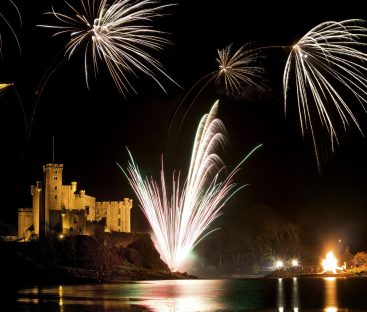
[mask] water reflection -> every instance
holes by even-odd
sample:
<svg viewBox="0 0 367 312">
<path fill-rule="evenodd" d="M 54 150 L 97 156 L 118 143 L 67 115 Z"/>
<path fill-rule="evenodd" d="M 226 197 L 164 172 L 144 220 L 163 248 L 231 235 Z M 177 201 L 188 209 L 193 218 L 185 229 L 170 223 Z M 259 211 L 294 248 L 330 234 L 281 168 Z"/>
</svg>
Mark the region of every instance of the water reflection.
<svg viewBox="0 0 367 312">
<path fill-rule="evenodd" d="M 284 312 L 284 311 L 286 307 L 285 292 L 286 294 L 285 287 L 285 283 L 287 280 L 280 278 L 278 279 L 277 290 L 277 303 L 278 311 L 280 312 Z M 298 280 L 295 276 L 291 281 L 291 308 L 294 312 L 298 312 L 299 310 L 299 291 Z"/>
<path fill-rule="evenodd" d="M 203 281 L 191 280 L 181 280 L 179 281 L 157 281 L 140 284 L 142 285 L 144 290 L 142 299 L 139 303 L 147 307 L 153 311 L 171 312 L 187 311 L 189 306 L 191 311 L 223 310 L 225 308 L 218 298 L 221 294 L 220 291 L 223 281 L 217 280 L 207 280 L 203 285 Z"/>
<path fill-rule="evenodd" d="M 60 285 L 59 288 L 59 301 L 60 311 L 64 310 L 62 309 L 63 305 L 63 286 Z"/>
<path fill-rule="evenodd" d="M 305 278 L 301 279 L 295 278 L 291 279 L 280 279 L 196 280 L 148 281 L 90 285 L 65 285 L 34 287 L 16 290 L 16 308 L 10 311 L 65 312 L 119 312 L 123 311 L 136 312 L 160 312 L 239 311 L 275 311 L 283 312 L 288 311 L 299 312 L 304 311 L 337 312 L 367 311 L 367 304 L 365 300 L 365 289 L 367 289 L 367 280 L 329 278 L 325 279 L 318 278 L 312 279 Z M 355 311 L 357 307 L 362 309 Z"/>
<path fill-rule="evenodd" d="M 284 310 L 285 302 L 284 293 L 284 289 L 283 280 L 282 278 L 278 278 L 277 293 L 277 304 L 279 312 L 283 312 Z"/>
<path fill-rule="evenodd" d="M 295 276 L 292 280 L 292 304 L 293 310 L 294 312 L 298 312 L 299 310 L 299 289 L 298 280 Z"/>
<path fill-rule="evenodd" d="M 284 312 L 286 308 L 291 308 L 295 312 L 299 312 L 301 304 L 300 305 L 299 284 L 299 279 L 293 278 L 292 280 L 279 278 L 277 282 L 277 307 L 279 312 Z M 322 304 L 324 312 L 348 311 L 348 309 L 340 309 L 338 306 L 337 283 L 338 281 L 336 277 L 328 277 L 323 279 L 323 287 L 325 291 L 323 299 L 325 301 Z M 286 285 L 287 281 L 289 287 L 289 282 L 291 282 L 291 291 L 286 292 Z M 289 302 L 287 302 L 286 297 L 286 293 L 290 298 Z"/>
<path fill-rule="evenodd" d="M 141 310 L 134 309 L 133 311 L 171 312 L 188 311 L 202 311 L 225 310 L 225 306 L 221 300 L 217 300 L 223 295 L 223 280 L 175 280 L 169 281 L 166 280 L 162 281 L 150 281 L 114 284 L 82 285 L 77 285 L 46 287 L 35 287 L 18 291 L 18 302 L 37 305 L 57 303 L 58 309 L 53 306 L 53 311 L 57 311 L 62 312 L 70 310 L 70 306 L 89 306 L 88 311 L 93 308 L 99 311 L 117 311 L 121 308 L 136 307 L 141 307 Z M 38 299 L 42 297 L 42 302 Z M 72 311 L 77 310 L 73 308 Z"/>
<path fill-rule="evenodd" d="M 338 311 L 337 292 L 336 283 L 337 281 L 335 277 L 326 277 L 325 279 L 324 277 L 325 287 L 325 307 L 324 311 L 327 312 L 334 312 Z"/>
</svg>

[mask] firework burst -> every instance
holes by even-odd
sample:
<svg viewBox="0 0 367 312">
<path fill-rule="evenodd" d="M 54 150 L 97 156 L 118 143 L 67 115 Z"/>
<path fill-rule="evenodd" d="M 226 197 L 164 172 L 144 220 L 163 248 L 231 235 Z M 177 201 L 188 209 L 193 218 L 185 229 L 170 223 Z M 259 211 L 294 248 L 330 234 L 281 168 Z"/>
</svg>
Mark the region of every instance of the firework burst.
<svg viewBox="0 0 367 312">
<path fill-rule="evenodd" d="M 206 87 L 213 81 L 218 85 L 224 87 L 227 94 L 240 94 L 244 87 L 250 85 L 261 89 L 260 84 L 256 82 L 264 71 L 262 67 L 256 66 L 256 62 L 260 57 L 259 49 L 247 49 L 247 46 L 243 45 L 238 50 L 233 50 L 233 42 L 223 49 L 218 49 L 217 51 L 218 55 L 216 59 L 218 66 L 216 70 L 205 75 L 196 82 L 189 90 L 177 106 L 171 118 L 167 138 L 169 138 L 174 119 L 176 115 L 179 111 L 183 104 L 195 89 L 202 85 L 186 110 L 179 125 L 179 132 L 188 112 L 197 99 Z"/>
<path fill-rule="evenodd" d="M 320 163 L 318 146 L 315 131 L 316 124 L 320 124 L 327 129 L 332 151 L 338 142 L 337 127 L 338 121 L 342 124 L 344 131 L 353 123 L 363 135 L 361 127 L 351 108 L 350 102 L 353 96 L 364 108 L 367 98 L 367 87 L 366 70 L 367 54 L 363 51 L 367 44 L 363 42 L 367 37 L 367 28 L 363 26 L 366 21 L 353 19 L 339 22 L 330 21 L 319 24 L 303 36 L 292 48 L 285 66 L 283 78 L 285 112 L 288 108 L 290 85 L 295 86 L 295 94 L 297 99 L 300 124 L 303 136 L 308 130 L 311 134 L 315 153 L 319 169 Z"/>
<path fill-rule="evenodd" d="M 61 25 L 38 25 L 58 30 L 53 36 L 67 34 L 71 37 L 66 46 L 65 54 L 70 58 L 79 49 L 84 49 L 84 63 L 86 82 L 89 88 L 89 78 L 88 63 L 90 57 L 93 66 L 95 77 L 98 73 L 98 61 L 103 61 L 107 68 L 119 91 L 126 97 L 127 93 L 136 92 L 130 80 L 130 76 L 137 77 L 140 71 L 151 78 L 164 90 L 163 86 L 157 78 L 156 71 L 173 81 L 165 72 L 160 62 L 155 58 L 151 52 L 163 50 L 170 42 L 162 36 L 166 33 L 153 29 L 151 23 L 158 17 L 162 16 L 162 11 L 171 5 L 160 5 L 159 1 L 153 0 L 134 1 L 130 0 L 80 0 L 80 8 L 66 2 L 71 14 L 57 12 L 53 10 L 45 14 L 51 14 L 59 21 Z"/>
<path fill-rule="evenodd" d="M 218 56 L 217 61 L 219 65 L 218 70 L 214 73 L 216 81 L 219 85 L 224 85 L 227 94 L 240 94 L 244 86 L 249 85 L 254 86 L 261 89 L 261 86 L 255 81 L 260 78 L 264 71 L 262 67 L 256 66 L 254 65 L 259 57 L 259 51 L 253 50 L 248 50 L 245 46 L 241 46 L 238 50 L 232 53 L 233 44 L 230 44 L 222 50 L 218 50 Z"/>
<path fill-rule="evenodd" d="M 224 147 L 226 141 L 224 124 L 216 116 L 218 105 L 218 100 L 212 107 L 209 113 L 204 115 L 199 124 L 195 138 L 187 179 L 181 186 L 180 173 L 172 175 L 172 195 L 168 193 L 163 164 L 163 160 L 160 178 L 160 185 L 152 178 L 143 178 L 129 151 L 130 159 L 126 170 L 120 167 L 138 198 L 141 207 L 151 226 L 162 258 L 172 271 L 177 271 L 190 252 L 198 242 L 215 229 L 210 229 L 210 224 L 222 214 L 221 209 L 232 196 L 244 186 L 237 186 L 233 179 L 243 163 L 260 145 L 255 147 L 224 179 L 220 178 L 225 175 L 225 166 L 217 151 Z"/>
</svg>

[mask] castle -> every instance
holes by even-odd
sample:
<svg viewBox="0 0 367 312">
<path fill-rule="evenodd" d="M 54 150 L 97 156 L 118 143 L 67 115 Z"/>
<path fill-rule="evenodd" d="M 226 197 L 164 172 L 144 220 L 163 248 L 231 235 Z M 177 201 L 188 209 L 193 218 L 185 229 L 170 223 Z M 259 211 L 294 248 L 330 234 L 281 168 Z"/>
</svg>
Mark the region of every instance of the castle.
<svg viewBox="0 0 367 312">
<path fill-rule="evenodd" d="M 32 203 L 32 208 L 22 208 L 18 209 L 18 237 L 26 241 L 33 237 L 39 237 L 51 232 L 61 235 L 74 235 L 78 234 L 91 235 L 98 229 L 102 229 L 108 232 L 130 232 L 130 211 L 132 207 L 132 199 L 125 198 L 121 201 L 108 201 L 98 202 L 95 197 L 87 195 L 84 189 L 77 192 L 77 182 L 71 182 L 71 185 L 63 185 L 62 177 L 63 169 L 63 164 L 50 163 L 43 166 L 44 178 L 43 183 L 38 181 L 36 184 L 31 186 Z"/>
</svg>

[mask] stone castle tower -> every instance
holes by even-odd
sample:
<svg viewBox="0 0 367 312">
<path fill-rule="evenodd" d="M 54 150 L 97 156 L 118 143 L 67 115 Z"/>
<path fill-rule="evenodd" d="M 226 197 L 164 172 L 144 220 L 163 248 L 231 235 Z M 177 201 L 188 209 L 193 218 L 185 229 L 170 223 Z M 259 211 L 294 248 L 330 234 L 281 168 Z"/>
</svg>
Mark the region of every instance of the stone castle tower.
<svg viewBox="0 0 367 312">
<path fill-rule="evenodd" d="M 62 182 L 62 178 L 63 164 L 47 164 L 43 166 L 44 178 L 44 186 L 45 190 L 44 195 L 44 221 L 46 228 L 56 228 L 57 224 L 61 224 L 61 211 L 63 187 Z"/>
<path fill-rule="evenodd" d="M 70 185 L 63 185 L 63 164 L 50 163 L 43 166 L 44 178 L 43 182 L 38 181 L 36 184 L 31 186 L 32 203 L 32 208 L 20 208 L 18 211 L 18 236 L 27 239 L 31 235 L 41 236 L 51 231 L 65 235 L 82 234 L 92 235 L 95 228 L 103 226 L 105 231 L 127 232 L 131 232 L 130 211 L 132 207 L 132 199 L 125 198 L 121 201 L 110 201 L 98 202 L 95 197 L 90 196 L 86 194 L 85 190 L 80 190 L 77 194 L 77 182 L 73 181 Z"/>
</svg>

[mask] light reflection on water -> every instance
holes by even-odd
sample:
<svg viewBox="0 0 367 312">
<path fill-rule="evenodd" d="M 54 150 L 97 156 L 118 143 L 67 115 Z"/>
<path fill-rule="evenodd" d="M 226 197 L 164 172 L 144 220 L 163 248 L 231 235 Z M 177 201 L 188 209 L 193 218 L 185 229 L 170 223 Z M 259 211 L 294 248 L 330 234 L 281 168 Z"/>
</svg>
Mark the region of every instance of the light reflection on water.
<svg viewBox="0 0 367 312">
<path fill-rule="evenodd" d="M 143 295 L 143 303 L 154 311 L 170 312 L 171 311 L 187 311 L 188 306 L 193 311 L 223 310 L 225 308 L 221 302 L 216 300 L 216 299 L 220 297 L 220 293 L 222 281 L 218 280 L 207 280 L 203 285 L 203 281 L 191 280 L 181 280 L 179 281 L 164 281 L 159 283 L 153 282 L 148 283 L 148 287 L 144 287 L 145 291 Z"/>
<path fill-rule="evenodd" d="M 279 311 L 282 312 L 283 312 L 285 304 L 284 291 L 283 279 L 282 278 L 278 278 L 277 293 L 277 306 Z"/>
<path fill-rule="evenodd" d="M 294 279 L 248 279 L 228 280 L 224 279 L 212 280 L 181 280 L 132 282 L 90 285 L 67 285 L 34 287 L 18 290 L 16 295 L 17 311 L 34 311 L 33 307 L 37 306 L 37 311 L 78 312 L 107 311 L 111 312 L 124 311 L 174 312 L 215 311 L 276 311 L 283 312 L 288 311 L 299 312 L 309 310 L 327 312 L 337 312 L 366 311 L 367 304 L 358 311 L 354 305 L 349 309 L 344 298 L 344 307 L 339 306 L 338 297 L 338 284 L 343 281 L 335 278 L 315 279 Z M 363 284 L 367 290 L 367 279 Z M 312 295 L 318 298 L 312 300 Z"/>
<path fill-rule="evenodd" d="M 326 277 L 322 279 L 324 281 L 325 293 L 324 307 L 323 311 L 327 312 L 348 311 L 348 309 L 338 309 L 337 294 L 337 281 L 336 277 Z M 299 289 L 298 278 L 294 277 L 292 280 L 291 303 L 291 309 L 295 312 L 299 312 L 300 308 Z M 279 278 L 277 288 L 277 306 L 279 312 L 284 312 L 286 304 L 285 295 L 285 291 L 283 282 L 283 278 Z"/>
<path fill-rule="evenodd" d="M 336 278 L 334 277 L 326 277 L 328 278 L 324 278 L 325 284 L 325 289 L 326 293 L 325 298 L 325 312 L 335 312 L 338 310 L 337 293 L 336 282 Z"/>
<path fill-rule="evenodd" d="M 292 280 L 293 281 L 292 288 L 292 302 L 293 310 L 296 312 L 300 311 L 299 310 L 300 303 L 299 302 L 299 291 L 298 280 L 295 276 Z"/>
</svg>

